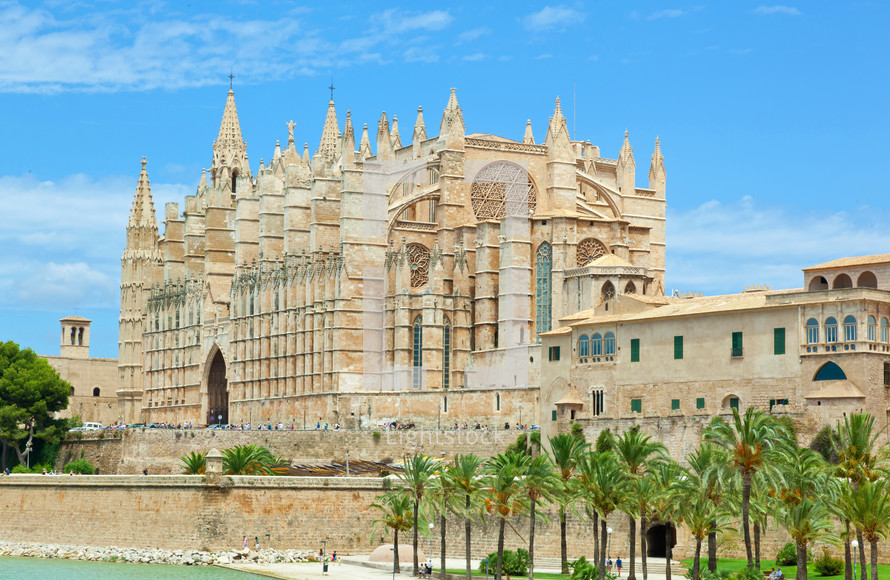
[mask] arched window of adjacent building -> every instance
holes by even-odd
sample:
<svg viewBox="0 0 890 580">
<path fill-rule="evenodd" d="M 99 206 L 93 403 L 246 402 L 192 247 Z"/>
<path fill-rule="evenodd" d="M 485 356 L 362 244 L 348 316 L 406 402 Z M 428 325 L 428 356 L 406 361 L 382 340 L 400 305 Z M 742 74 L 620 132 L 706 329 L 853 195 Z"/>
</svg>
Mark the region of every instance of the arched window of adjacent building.
<svg viewBox="0 0 890 580">
<path fill-rule="evenodd" d="M 585 358 L 590 356 L 590 340 L 588 335 L 584 334 L 579 337 L 578 342 L 578 354 L 579 358 Z"/>
<path fill-rule="evenodd" d="M 809 291 L 827 290 L 829 287 L 827 279 L 823 276 L 815 276 L 811 281 L 809 285 Z"/>
<path fill-rule="evenodd" d="M 410 270 L 410 283 L 412 288 L 418 288 L 427 284 L 429 279 L 430 257 L 430 252 L 424 245 L 413 243 L 407 246 L 407 253 Z"/>
<path fill-rule="evenodd" d="M 811 318 L 806 322 L 807 344 L 817 344 L 819 341 L 819 323 L 815 318 Z"/>
<path fill-rule="evenodd" d="M 596 357 L 598 356 L 602 356 L 603 348 L 603 343 L 602 336 L 598 333 L 592 334 L 591 342 L 592 352 L 592 356 Z"/>
<path fill-rule="evenodd" d="M 837 321 L 834 317 L 828 317 L 825 322 L 825 339 L 826 343 L 833 343 L 837 342 L 838 338 L 838 334 Z"/>
<path fill-rule="evenodd" d="M 852 280 L 848 274 L 842 273 L 835 278 L 833 282 L 833 289 L 853 288 Z"/>
<path fill-rule="evenodd" d="M 822 366 L 817 372 L 813 380 L 816 381 L 842 380 L 846 380 L 847 378 L 842 368 L 832 361 L 829 361 Z"/>
<path fill-rule="evenodd" d="M 501 219 L 507 216 L 528 216 L 534 213 L 536 206 L 536 189 L 526 170 L 518 165 L 506 162 L 496 162 L 485 166 L 478 174 L 471 185 L 471 204 L 477 220 Z"/>
<path fill-rule="evenodd" d="M 844 332 L 845 342 L 852 342 L 857 340 L 856 323 L 856 319 L 851 314 L 844 319 Z"/>
<path fill-rule="evenodd" d="M 442 366 L 443 370 L 443 377 L 442 382 L 444 390 L 450 388 L 451 347 L 452 339 L 452 328 L 450 320 L 446 315 L 443 321 L 443 362 Z"/>
<path fill-rule="evenodd" d="M 604 336 L 604 354 L 607 356 L 614 356 L 615 352 L 615 335 L 611 332 L 607 332 Z"/>
<path fill-rule="evenodd" d="M 865 271 L 858 276 L 857 282 L 857 286 L 859 287 L 878 288 L 877 279 L 874 273 L 869 271 Z"/>
<path fill-rule="evenodd" d="M 597 259 L 609 253 L 608 249 L 601 241 L 591 238 L 587 238 L 578 243 L 576 254 L 576 265 L 579 267 L 585 266 Z"/>
<path fill-rule="evenodd" d="M 603 303 L 615 297 L 615 288 L 611 281 L 607 281 L 602 287 L 601 294 L 601 299 Z"/>
<path fill-rule="evenodd" d="M 71 345 L 75 345 L 76 339 L 76 328 L 72 327 L 70 333 L 70 343 Z"/>
<path fill-rule="evenodd" d="M 871 342 L 876 341 L 877 329 L 877 324 L 876 320 L 873 316 L 869 316 L 867 320 L 867 340 Z"/>
<path fill-rule="evenodd" d="M 413 387 L 417 389 L 421 388 L 422 384 L 422 367 L 423 363 L 422 342 L 423 321 L 421 316 L 417 316 L 414 321 L 413 326 Z"/>
<path fill-rule="evenodd" d="M 96 387 L 93 390 L 93 397 L 99 397 L 100 395 L 100 388 Z"/>
<path fill-rule="evenodd" d="M 629 281 L 625 287 L 624 294 L 635 294 L 636 292 L 636 288 L 634 283 Z"/>
<path fill-rule="evenodd" d="M 552 310 L 551 306 L 552 294 L 552 246 L 548 243 L 543 241 L 538 248 L 536 254 L 536 327 L 538 335 L 551 330 L 552 320 Z"/>
<path fill-rule="evenodd" d="M 881 342 L 886 343 L 890 342 L 890 324 L 886 318 L 882 318 L 880 323 L 881 327 Z"/>
<path fill-rule="evenodd" d="M 72 386 L 70 390 L 70 395 L 73 396 L 74 396 L 75 392 L 75 388 Z"/>
<path fill-rule="evenodd" d="M 78 345 L 81 346 L 83 345 L 84 333 L 84 329 L 85 328 L 81 327 L 78 330 Z"/>
</svg>

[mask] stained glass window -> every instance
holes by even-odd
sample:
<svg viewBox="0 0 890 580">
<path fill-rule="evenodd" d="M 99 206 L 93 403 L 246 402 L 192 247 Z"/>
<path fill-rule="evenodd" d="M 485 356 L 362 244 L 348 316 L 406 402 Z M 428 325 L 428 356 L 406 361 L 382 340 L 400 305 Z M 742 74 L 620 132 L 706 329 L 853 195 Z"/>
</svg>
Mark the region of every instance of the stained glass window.
<svg viewBox="0 0 890 580">
<path fill-rule="evenodd" d="M 443 332 L 443 376 L 442 383 L 444 389 L 448 389 L 450 385 L 451 347 L 451 332 L 452 330 L 451 323 L 448 317 L 444 317 Z"/>
<path fill-rule="evenodd" d="M 536 190 L 525 169 L 512 163 L 498 162 L 489 165 L 483 168 L 473 182 L 471 190 L 471 202 L 477 220 L 500 219 L 506 216 L 527 216 L 533 214 L 536 206 Z"/>
<path fill-rule="evenodd" d="M 552 284 L 552 249 L 550 243 L 544 242 L 538 247 L 536 254 L 536 326 L 538 334 L 551 330 L 552 321 L 551 312 Z"/>
<path fill-rule="evenodd" d="M 414 321 L 413 326 L 413 387 L 417 389 L 421 388 L 422 384 L 422 365 L 423 361 L 422 348 L 422 330 L 423 324 L 421 316 L 417 316 Z"/>
</svg>

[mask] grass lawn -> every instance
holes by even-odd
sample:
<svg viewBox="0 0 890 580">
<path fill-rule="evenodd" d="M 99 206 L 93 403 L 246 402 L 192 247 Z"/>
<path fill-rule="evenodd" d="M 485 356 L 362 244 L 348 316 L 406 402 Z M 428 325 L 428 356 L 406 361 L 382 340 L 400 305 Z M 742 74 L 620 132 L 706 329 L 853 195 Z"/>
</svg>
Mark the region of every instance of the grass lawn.
<svg viewBox="0 0 890 580">
<path fill-rule="evenodd" d="M 747 562 L 745 559 L 728 559 L 718 558 L 718 569 L 727 569 L 735 571 L 744 569 Z M 808 577 L 832 580 L 839 579 L 843 579 L 843 573 L 835 576 L 820 576 L 815 570 L 812 563 L 808 563 L 807 569 Z M 781 566 L 782 571 L 785 578 L 793 580 L 796 576 L 797 566 Z M 761 570 L 767 571 L 775 567 L 777 567 L 774 560 L 767 560 L 761 559 Z M 890 565 L 878 565 L 879 576 L 890 577 Z M 687 560 L 682 560 L 682 564 L 691 570 L 693 561 L 691 558 Z M 700 566 L 704 571 L 707 566 L 707 558 L 702 556 Z M 856 571 L 858 576 L 861 571 L 857 563 Z"/>
<path fill-rule="evenodd" d="M 535 579 L 539 578 L 542 580 L 568 580 L 571 576 L 555 573 L 535 572 Z M 446 569 L 446 573 L 461 575 L 465 575 L 466 571 L 464 567 L 459 569 Z M 485 578 L 485 571 L 481 572 L 477 570 L 472 570 L 472 576 Z M 494 578 L 494 570 L 489 570 L 489 578 Z"/>
</svg>

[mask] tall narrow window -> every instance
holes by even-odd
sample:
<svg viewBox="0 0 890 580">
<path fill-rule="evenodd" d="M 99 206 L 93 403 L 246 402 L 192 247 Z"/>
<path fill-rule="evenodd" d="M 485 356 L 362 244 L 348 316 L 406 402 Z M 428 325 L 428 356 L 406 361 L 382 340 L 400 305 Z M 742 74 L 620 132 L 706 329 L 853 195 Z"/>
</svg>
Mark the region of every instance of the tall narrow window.
<svg viewBox="0 0 890 580">
<path fill-rule="evenodd" d="M 589 352 L 590 344 L 588 335 L 584 334 L 579 337 L 578 344 L 578 354 L 579 358 L 585 358 L 589 356 Z"/>
<path fill-rule="evenodd" d="M 679 335 L 674 337 L 674 359 L 677 360 L 683 359 L 683 335 Z"/>
<path fill-rule="evenodd" d="M 70 336 L 70 343 L 71 345 L 75 345 L 76 337 L 76 328 L 72 327 L 71 329 Z"/>
<path fill-rule="evenodd" d="M 877 325 L 876 320 L 873 316 L 869 316 L 867 320 L 867 336 L 868 336 L 867 340 L 873 342 L 876 340 L 876 333 Z"/>
<path fill-rule="evenodd" d="M 785 355 L 785 328 L 774 328 L 774 355 Z"/>
<path fill-rule="evenodd" d="M 611 332 L 607 332 L 604 336 L 604 352 L 605 356 L 614 356 L 615 352 L 615 335 Z"/>
<path fill-rule="evenodd" d="M 603 343 L 602 336 L 598 333 L 594 333 L 591 338 L 592 356 L 596 357 L 598 356 L 602 356 L 603 352 Z"/>
<path fill-rule="evenodd" d="M 828 343 L 836 343 L 838 339 L 837 334 L 838 329 L 837 326 L 837 320 L 833 317 L 828 317 L 825 322 L 825 341 Z"/>
<path fill-rule="evenodd" d="M 598 416 L 602 414 L 604 410 L 604 390 L 595 390 L 591 392 L 592 402 L 592 410 L 593 416 Z"/>
<path fill-rule="evenodd" d="M 886 318 L 881 318 L 881 343 L 888 343 L 890 340 L 890 324 Z"/>
<path fill-rule="evenodd" d="M 232 193 L 236 193 L 237 183 L 238 174 L 236 170 L 235 172 L 232 173 L 231 189 Z"/>
<path fill-rule="evenodd" d="M 414 321 L 413 326 L 413 388 L 420 389 L 422 385 L 422 364 L 423 360 L 422 349 L 422 316 L 417 316 Z"/>
<path fill-rule="evenodd" d="M 640 339 L 635 338 L 630 340 L 630 362 L 640 362 Z"/>
<path fill-rule="evenodd" d="M 844 334 L 846 342 L 852 342 L 857 340 L 856 323 L 856 319 L 852 316 L 847 316 L 844 320 Z"/>
<path fill-rule="evenodd" d="M 743 332 L 732 332 L 731 347 L 731 357 L 739 357 L 743 356 Z"/>
<path fill-rule="evenodd" d="M 536 254 L 536 326 L 538 335 L 551 329 L 552 320 L 551 315 L 552 281 L 552 249 L 550 243 L 544 242 L 538 247 Z"/>
<path fill-rule="evenodd" d="M 83 327 L 80 327 L 78 333 L 78 345 L 81 346 L 83 345 L 84 330 Z"/>
<path fill-rule="evenodd" d="M 819 341 L 819 326 L 818 321 L 814 318 L 812 318 L 807 321 L 806 325 L 807 339 L 807 344 L 817 344 Z"/>
<path fill-rule="evenodd" d="M 443 362 L 442 366 L 443 370 L 443 375 L 442 380 L 443 388 L 447 390 L 450 386 L 451 349 L 452 329 L 450 319 L 446 316 L 444 317 L 443 332 Z"/>
</svg>

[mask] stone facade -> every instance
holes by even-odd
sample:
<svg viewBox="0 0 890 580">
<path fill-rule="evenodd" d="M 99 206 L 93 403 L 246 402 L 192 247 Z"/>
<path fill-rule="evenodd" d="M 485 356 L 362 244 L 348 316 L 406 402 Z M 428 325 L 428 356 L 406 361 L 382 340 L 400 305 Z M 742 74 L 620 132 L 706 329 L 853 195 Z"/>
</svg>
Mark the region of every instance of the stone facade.
<svg viewBox="0 0 890 580">
<path fill-rule="evenodd" d="M 323 132 L 315 155 L 297 151 L 291 122 L 286 146 L 276 145 L 269 164 L 261 160 L 251 171 L 233 93 L 230 89 L 210 164 L 193 196 L 165 206 L 163 237 L 159 232 L 144 159 L 127 229 L 127 247 L 122 259 L 120 338 L 120 401 L 125 421 L 247 422 L 265 414 L 273 421 L 297 421 L 303 416 L 333 424 L 368 415 L 371 421 L 400 414 L 403 421 L 431 425 L 458 400 L 468 404 L 462 416 L 490 423 L 519 420 L 519 402 L 526 402 L 525 423 L 539 423 L 540 407 L 537 403 L 540 361 L 539 335 L 552 328 L 552 320 L 599 304 L 603 298 L 625 293 L 655 297 L 664 295 L 665 169 L 657 139 L 646 188 L 635 187 L 635 158 L 626 133 L 617 159 L 604 158 L 590 142 L 571 141 L 558 99 L 543 143 L 537 145 L 528 123 L 522 141 L 466 131 L 462 111 L 452 90 L 436 136 L 428 137 L 422 109 L 418 111 L 410 143 L 402 144 L 397 118 L 380 115 L 373 154 L 367 124 L 358 136 L 349 112 L 342 130 L 333 101 L 329 103 Z M 510 388 L 517 412 L 505 419 L 498 389 Z M 475 392 L 446 403 L 446 395 Z"/>
</svg>

